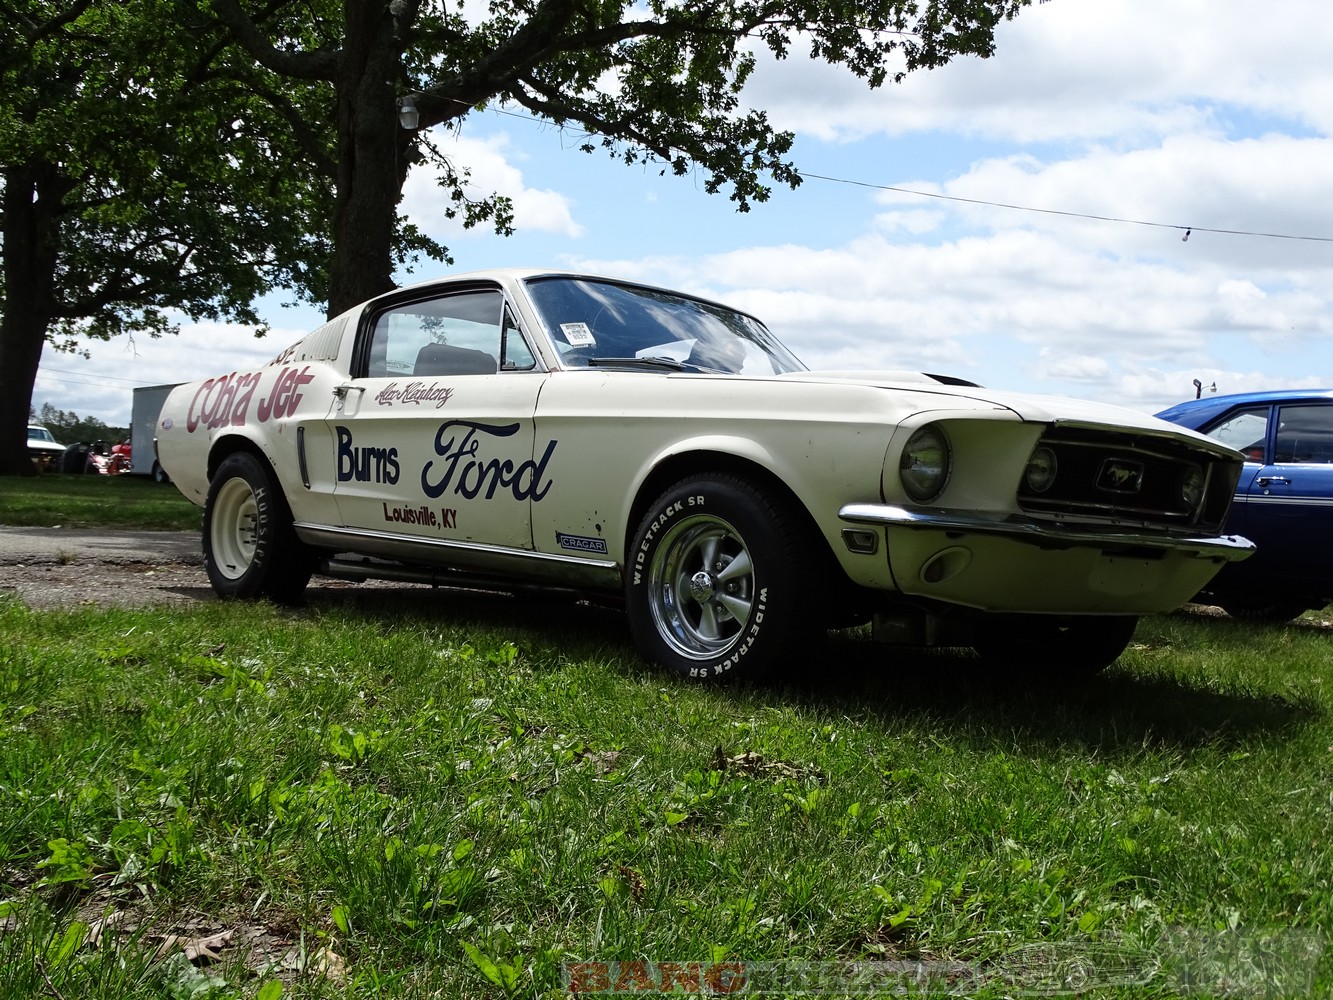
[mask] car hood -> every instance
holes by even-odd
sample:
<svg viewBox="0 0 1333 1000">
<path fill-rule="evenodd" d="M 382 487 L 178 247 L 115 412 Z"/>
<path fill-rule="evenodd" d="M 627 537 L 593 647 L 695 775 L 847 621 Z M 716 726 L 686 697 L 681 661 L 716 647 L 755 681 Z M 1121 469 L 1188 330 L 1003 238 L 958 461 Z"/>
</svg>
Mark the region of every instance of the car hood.
<svg viewBox="0 0 1333 1000">
<path fill-rule="evenodd" d="M 790 373 L 779 377 L 814 382 L 848 382 L 939 399 L 939 406 L 1007 410 L 1026 422 L 1071 426 L 1131 428 L 1155 435 L 1189 439 L 1216 453 L 1239 457 L 1238 453 L 1214 440 L 1189 429 L 1127 407 L 1062 396 L 1013 392 L 970 385 L 952 385 L 940 383 L 930 375 L 908 372 L 812 372 Z M 931 404 L 923 401 L 923 409 L 929 409 Z"/>
</svg>

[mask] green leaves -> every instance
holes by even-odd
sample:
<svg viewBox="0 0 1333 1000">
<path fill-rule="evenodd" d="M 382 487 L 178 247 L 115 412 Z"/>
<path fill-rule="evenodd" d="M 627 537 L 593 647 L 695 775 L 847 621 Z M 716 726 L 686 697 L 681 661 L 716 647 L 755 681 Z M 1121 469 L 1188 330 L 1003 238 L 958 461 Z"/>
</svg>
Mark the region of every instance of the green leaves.
<svg viewBox="0 0 1333 1000">
<path fill-rule="evenodd" d="M 517 994 L 523 974 L 522 961 L 517 959 L 512 963 L 492 959 L 486 955 L 476 946 L 469 942 L 464 941 L 460 943 L 466 954 L 489 981 L 500 988 L 507 997 Z"/>
</svg>

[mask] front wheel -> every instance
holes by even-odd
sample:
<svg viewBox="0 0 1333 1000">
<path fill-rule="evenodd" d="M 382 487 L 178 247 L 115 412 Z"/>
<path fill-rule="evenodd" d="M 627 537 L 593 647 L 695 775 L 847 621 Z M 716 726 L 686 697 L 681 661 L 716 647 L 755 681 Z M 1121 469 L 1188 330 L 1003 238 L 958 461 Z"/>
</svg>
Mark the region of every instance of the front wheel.
<svg viewBox="0 0 1333 1000">
<path fill-rule="evenodd" d="M 210 483 L 203 519 L 203 546 L 208 577 L 216 593 L 225 598 L 267 597 L 283 603 L 299 598 L 313 572 L 314 562 L 312 552 L 295 537 L 291 512 L 273 475 L 264 461 L 249 453 L 239 452 L 225 458 Z"/>
<path fill-rule="evenodd" d="M 630 552 L 626 586 L 627 610 L 635 643 L 646 657 L 691 680 L 703 681 L 741 676 L 753 678 L 806 651 L 823 625 L 820 580 L 805 578 L 817 561 L 810 556 L 813 541 L 799 514 L 783 501 L 766 498 L 750 482 L 720 473 L 684 479 L 663 493 L 642 517 Z"/>
<path fill-rule="evenodd" d="M 1087 676 L 1102 671 L 1116 660 L 1129 644 L 1137 623 L 1135 616 L 1049 616 L 1021 615 L 990 615 L 976 624 L 973 647 L 987 665 L 1021 674 L 1061 677 Z"/>
</svg>

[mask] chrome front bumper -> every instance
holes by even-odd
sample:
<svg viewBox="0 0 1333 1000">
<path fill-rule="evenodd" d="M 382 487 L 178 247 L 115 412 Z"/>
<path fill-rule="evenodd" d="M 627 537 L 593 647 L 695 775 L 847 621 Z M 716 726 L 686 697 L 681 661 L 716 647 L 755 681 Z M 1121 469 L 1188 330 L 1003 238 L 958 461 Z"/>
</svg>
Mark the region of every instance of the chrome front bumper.
<svg viewBox="0 0 1333 1000">
<path fill-rule="evenodd" d="M 842 506 L 838 516 L 847 523 L 966 535 L 976 534 L 998 536 L 1046 549 L 1094 548 L 1104 551 L 1143 549 L 1163 550 L 1216 560 L 1239 561 L 1249 557 L 1255 550 L 1255 544 L 1240 536 L 1196 537 L 1052 520 L 1041 520 L 1017 514 L 991 515 L 952 510 L 912 510 L 894 505 L 858 503 Z"/>
</svg>

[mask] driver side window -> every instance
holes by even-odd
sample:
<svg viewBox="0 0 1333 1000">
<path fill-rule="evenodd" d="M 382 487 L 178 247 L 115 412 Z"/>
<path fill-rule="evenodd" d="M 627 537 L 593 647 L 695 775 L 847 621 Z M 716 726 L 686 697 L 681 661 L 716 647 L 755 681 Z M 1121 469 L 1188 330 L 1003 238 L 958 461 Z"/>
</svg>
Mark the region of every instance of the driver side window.
<svg viewBox="0 0 1333 1000">
<path fill-rule="evenodd" d="M 366 374 L 369 378 L 430 377 L 476 374 L 495 374 L 501 370 L 529 369 L 535 366 L 535 359 L 497 290 L 477 290 L 392 306 L 375 318 Z"/>
</svg>

